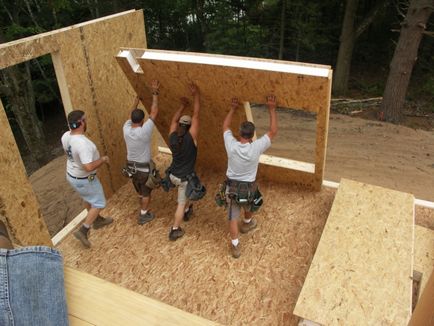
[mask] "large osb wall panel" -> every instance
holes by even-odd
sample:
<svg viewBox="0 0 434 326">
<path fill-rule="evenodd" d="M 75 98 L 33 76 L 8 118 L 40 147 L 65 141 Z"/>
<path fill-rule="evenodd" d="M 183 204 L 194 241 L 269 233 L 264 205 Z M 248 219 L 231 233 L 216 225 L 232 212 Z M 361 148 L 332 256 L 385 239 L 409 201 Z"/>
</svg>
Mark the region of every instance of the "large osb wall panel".
<svg viewBox="0 0 434 326">
<path fill-rule="evenodd" d="M 4 215 L 9 231 L 15 242 L 21 245 L 51 245 L 50 235 L 40 213 L 39 206 L 32 188 L 27 178 L 25 169 L 11 129 L 4 110 L 3 105 L 0 100 L 0 181 L 0 215 Z"/>
<path fill-rule="evenodd" d="M 217 173 L 224 173 L 227 163 L 221 127 L 225 116 L 229 110 L 231 97 L 238 97 L 242 102 L 265 103 L 267 94 L 276 95 L 279 106 L 316 112 L 318 117 L 316 161 L 316 169 L 315 174 L 310 174 L 285 171 L 280 167 L 269 166 L 259 169 L 259 176 L 279 182 L 287 182 L 292 181 L 319 189 L 322 182 L 326 145 L 331 83 L 331 70 L 327 77 L 319 77 L 271 71 L 194 63 L 141 59 L 145 50 L 136 49 L 131 51 L 142 71 L 132 69 L 131 65 L 123 55 L 118 55 L 118 61 L 137 93 L 147 101 L 150 101 L 150 91 L 147 86 L 152 79 L 159 79 L 161 83 L 160 102 L 160 114 L 157 120 L 157 127 L 167 142 L 169 126 L 172 114 L 179 108 L 179 97 L 186 96 L 191 97 L 187 88 L 189 82 L 196 82 L 201 91 L 201 105 L 198 162 L 198 168 L 214 169 Z M 236 134 L 240 122 L 246 119 L 245 111 L 240 107 L 233 119 L 232 129 Z M 146 50 L 146 52 L 176 54 L 178 52 Z M 194 56 L 205 56 L 213 59 L 212 55 L 194 54 L 188 53 Z M 192 113 L 192 108 L 188 108 L 187 113 Z M 269 60 L 260 60 L 266 62 L 277 62 Z"/>
<path fill-rule="evenodd" d="M 88 118 L 88 127 L 87 136 L 96 144 L 102 155 L 109 155 L 111 159 L 111 165 L 105 165 L 98 170 L 105 192 L 108 197 L 118 189 L 127 180 L 122 179 L 120 172 L 121 167 L 126 155 L 121 135 L 122 125 L 128 116 L 125 112 L 116 114 L 123 107 L 130 106 L 134 92 L 113 58 L 121 46 L 146 47 L 143 11 L 129 11 L 99 19 L 16 41 L 0 45 L 0 69 L 52 52 L 55 56 L 55 67 L 57 76 L 64 75 L 58 79 L 63 98 L 67 97 L 69 103 L 65 106 L 68 112 L 71 108 L 84 110 Z M 16 195 L 11 197 L 5 187 L 1 189 L 0 194 L 4 200 L 6 209 L 6 214 L 10 216 L 17 216 L 20 211 L 19 207 L 9 201 L 23 202 L 28 201 L 36 203 L 27 218 L 40 218 L 38 206 L 33 192 L 25 192 L 27 177 L 24 169 L 13 171 L 20 176 L 5 174 L 5 182 L 15 184 Z M 19 242 L 26 245 L 40 236 L 44 237 L 45 229 L 38 235 L 31 229 L 23 225 L 23 229 L 15 232 Z M 7 171 L 9 161 L 3 159 L 0 163 L 0 170 Z M 18 150 L 15 145 L 13 155 L 22 164 Z M 20 221 L 16 220 L 16 228 L 21 227 Z M 8 124 L 5 118 L 1 126 Z M 25 190 L 21 194 L 21 186 Z"/>
</svg>

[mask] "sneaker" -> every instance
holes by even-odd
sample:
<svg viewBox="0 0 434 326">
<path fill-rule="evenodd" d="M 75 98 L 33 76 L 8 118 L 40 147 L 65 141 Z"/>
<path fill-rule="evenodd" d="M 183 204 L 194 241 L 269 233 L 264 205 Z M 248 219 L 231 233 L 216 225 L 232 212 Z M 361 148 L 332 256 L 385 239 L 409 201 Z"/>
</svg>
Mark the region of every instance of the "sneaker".
<svg viewBox="0 0 434 326">
<path fill-rule="evenodd" d="M 185 221 L 189 221 L 191 217 L 191 216 L 193 213 L 193 204 L 190 204 L 188 209 L 187 212 L 184 212 L 183 220 Z"/>
<path fill-rule="evenodd" d="M 74 231 L 74 236 L 79 240 L 80 240 L 83 245 L 87 248 L 91 248 L 91 244 L 89 240 L 88 239 L 88 235 L 89 229 L 86 229 L 83 225 L 80 229 L 75 232 Z M 83 230 L 84 229 L 86 230 Z"/>
<path fill-rule="evenodd" d="M 239 258 L 241 253 L 240 250 L 240 244 L 239 244 L 236 246 L 235 247 L 232 243 L 231 245 L 231 252 L 233 257 L 235 258 Z"/>
<path fill-rule="evenodd" d="M 173 241 L 177 240 L 177 239 L 182 237 L 185 233 L 185 231 L 180 227 L 177 228 L 179 229 L 175 229 L 171 228 L 170 231 L 169 236 L 169 240 Z"/>
<path fill-rule="evenodd" d="M 147 223 L 154 219 L 154 214 L 150 212 L 146 212 L 145 214 L 139 214 L 138 223 L 140 225 L 146 224 Z"/>
<path fill-rule="evenodd" d="M 113 220 L 111 217 L 106 217 L 106 218 L 99 216 L 98 216 L 95 221 L 94 221 L 92 226 L 93 226 L 94 229 L 98 229 L 110 224 L 114 221 Z"/>
<path fill-rule="evenodd" d="M 248 223 L 246 223 L 242 221 L 240 227 L 240 232 L 242 233 L 246 233 L 252 230 L 257 227 L 257 222 L 255 218 L 252 218 L 250 222 Z"/>
</svg>

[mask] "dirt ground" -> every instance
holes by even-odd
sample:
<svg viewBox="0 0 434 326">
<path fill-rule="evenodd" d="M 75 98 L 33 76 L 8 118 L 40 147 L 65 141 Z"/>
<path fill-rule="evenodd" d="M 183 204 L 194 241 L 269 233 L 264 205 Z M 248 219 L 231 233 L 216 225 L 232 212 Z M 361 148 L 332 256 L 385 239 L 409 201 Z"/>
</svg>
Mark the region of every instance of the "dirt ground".
<svg viewBox="0 0 434 326">
<path fill-rule="evenodd" d="M 434 131 L 418 129 L 339 114 L 331 114 L 330 119 L 325 176 L 326 180 L 339 182 L 341 177 L 347 178 L 414 194 L 416 198 L 434 201 Z M 81 201 L 65 180 L 65 159 L 62 155 L 31 175 L 30 179 L 40 202 L 51 235 L 56 233 L 83 209 Z M 282 109 L 278 113 L 279 132 L 271 148 L 266 154 L 276 155 L 306 162 L 314 162 L 316 116 L 302 112 Z M 268 125 L 268 111 L 253 107 L 253 116 L 258 129 L 258 135 L 263 135 Z"/>
</svg>

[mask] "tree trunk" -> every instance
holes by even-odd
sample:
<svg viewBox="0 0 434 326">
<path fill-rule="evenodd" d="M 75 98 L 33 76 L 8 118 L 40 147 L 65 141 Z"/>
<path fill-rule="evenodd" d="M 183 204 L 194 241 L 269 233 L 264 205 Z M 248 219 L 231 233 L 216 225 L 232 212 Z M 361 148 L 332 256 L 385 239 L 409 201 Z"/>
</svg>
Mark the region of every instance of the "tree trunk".
<svg viewBox="0 0 434 326">
<path fill-rule="evenodd" d="M 281 18 L 280 27 L 280 37 L 279 50 L 278 59 L 281 60 L 282 60 L 283 56 L 284 48 L 285 26 L 286 0 L 282 0 Z"/>
<path fill-rule="evenodd" d="M 363 19 L 363 20 L 357 27 L 354 25 L 358 4 L 358 0 L 348 0 L 345 12 L 344 21 L 342 26 L 342 30 L 340 38 L 340 44 L 333 82 L 333 95 L 345 95 L 348 88 L 348 82 L 350 74 L 352 56 L 355 43 L 357 39 L 369 26 L 383 9 L 388 5 L 390 0 L 385 0 L 377 1 L 377 3 Z"/>
<path fill-rule="evenodd" d="M 2 73 L 10 91 L 10 95 L 8 99 L 11 109 L 17 121 L 29 150 L 33 158 L 39 163 L 44 163 L 46 156 L 46 144 L 42 126 L 38 119 L 36 114 L 34 93 L 31 80 L 29 62 L 25 62 L 25 72 L 21 72 L 17 66 L 14 66 L 3 69 Z"/>
<path fill-rule="evenodd" d="M 387 121 L 395 123 L 401 121 L 405 98 L 414 65 L 417 59 L 418 48 L 424 32 L 429 18 L 434 8 L 434 0 L 411 0 L 405 20 L 401 25 L 402 26 L 399 39 L 390 65 L 390 69 L 382 101 L 380 117 Z"/>
<path fill-rule="evenodd" d="M 344 19 L 340 39 L 340 43 L 335 71 L 333 81 L 333 95 L 345 95 L 347 88 L 350 71 L 352 55 L 355 42 L 355 30 L 354 23 L 359 0 L 347 0 Z"/>
</svg>

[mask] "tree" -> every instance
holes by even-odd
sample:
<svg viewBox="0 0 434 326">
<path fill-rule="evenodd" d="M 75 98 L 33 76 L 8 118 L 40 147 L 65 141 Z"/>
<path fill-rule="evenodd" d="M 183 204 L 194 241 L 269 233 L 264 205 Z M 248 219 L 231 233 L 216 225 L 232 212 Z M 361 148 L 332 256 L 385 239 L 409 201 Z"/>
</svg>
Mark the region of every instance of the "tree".
<svg viewBox="0 0 434 326">
<path fill-rule="evenodd" d="M 357 11 L 359 0 L 347 0 L 347 1 L 340 39 L 340 43 L 337 61 L 333 81 L 333 95 L 345 95 L 348 88 L 348 82 L 350 74 L 351 62 L 354 46 L 356 41 L 360 36 L 369 26 L 384 7 L 388 6 L 389 0 L 379 0 L 358 26 L 355 25 Z"/>
<path fill-rule="evenodd" d="M 390 70 L 385 89 L 381 106 L 381 114 L 386 121 L 395 123 L 402 120 L 402 113 L 406 94 L 413 68 L 417 59 L 418 49 L 422 38 L 425 33 L 426 25 L 431 14 L 434 9 L 434 0 L 411 0 L 407 12 L 406 18 L 401 24 L 400 36 L 390 66 Z"/>
</svg>

